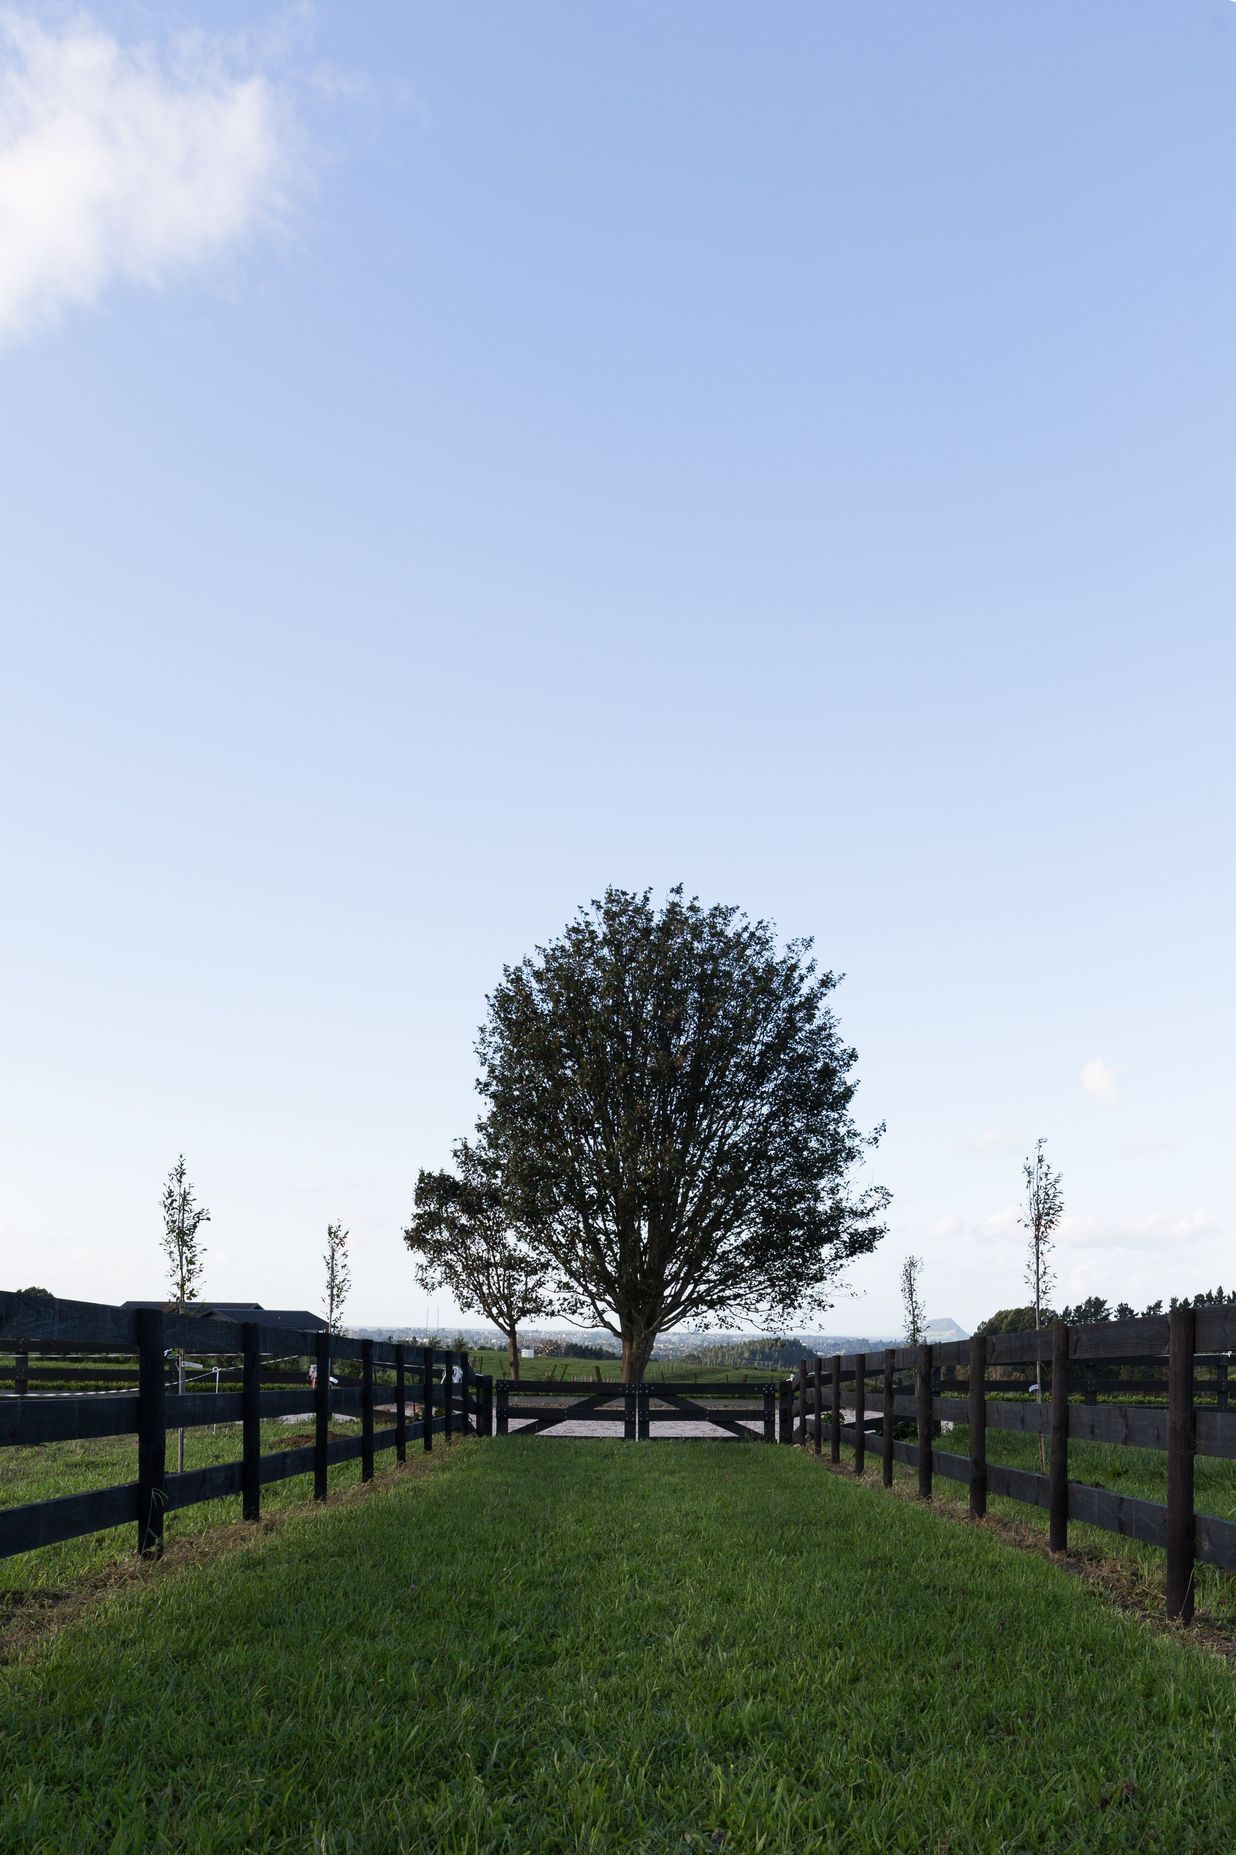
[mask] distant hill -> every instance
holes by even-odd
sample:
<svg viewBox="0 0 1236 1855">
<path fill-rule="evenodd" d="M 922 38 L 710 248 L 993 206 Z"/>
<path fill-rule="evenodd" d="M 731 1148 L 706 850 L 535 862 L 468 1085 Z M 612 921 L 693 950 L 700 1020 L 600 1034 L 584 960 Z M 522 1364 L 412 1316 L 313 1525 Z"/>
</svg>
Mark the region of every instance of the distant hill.
<svg viewBox="0 0 1236 1855">
<path fill-rule="evenodd" d="M 940 1318 L 929 1321 L 923 1331 L 922 1338 L 925 1344 L 940 1344 L 964 1340 L 970 1337 L 966 1330 L 950 1318 Z"/>
<path fill-rule="evenodd" d="M 741 1349 L 754 1362 L 756 1356 L 769 1360 L 838 1353 L 875 1352 L 904 1343 L 904 1335 L 807 1332 L 783 1335 L 780 1341 L 770 1336 L 727 1330 L 700 1331 L 676 1329 L 658 1338 L 653 1356 L 664 1359 L 685 1355 L 717 1354 L 721 1349 Z M 419 1343 L 429 1340 L 444 1346 L 459 1336 L 476 1349 L 503 1350 L 506 1343 L 489 1327 L 449 1324 L 428 1335 L 422 1326 L 352 1326 L 347 1330 L 352 1337 Z M 543 1340 L 603 1349 L 616 1355 L 621 1351 L 618 1341 L 602 1329 L 581 1329 L 569 1327 L 520 1328 L 521 1344 L 535 1349 Z M 930 1320 L 923 1332 L 924 1342 L 941 1344 L 970 1337 L 951 1317 Z"/>
</svg>

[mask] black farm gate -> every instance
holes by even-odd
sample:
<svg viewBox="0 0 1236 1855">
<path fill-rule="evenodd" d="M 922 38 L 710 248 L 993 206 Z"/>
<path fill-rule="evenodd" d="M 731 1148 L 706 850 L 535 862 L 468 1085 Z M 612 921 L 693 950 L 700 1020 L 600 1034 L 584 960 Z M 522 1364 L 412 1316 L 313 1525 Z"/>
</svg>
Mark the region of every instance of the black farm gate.
<svg viewBox="0 0 1236 1855">
<path fill-rule="evenodd" d="M 697 1440 L 718 1440 L 715 1430 L 735 1440 L 771 1442 L 776 1441 L 776 1393 L 772 1384 L 723 1384 L 686 1381 L 646 1382 L 634 1387 L 615 1382 L 548 1380 L 523 1381 L 499 1380 L 496 1384 L 496 1434 L 509 1435 L 511 1421 L 517 1422 L 520 1434 L 542 1434 L 579 1421 L 620 1426 L 623 1440 L 651 1440 L 662 1425 L 662 1440 L 667 1440 L 664 1426 L 687 1423 L 713 1425 L 714 1434 Z M 690 1440 L 679 1433 L 673 1440 Z"/>
</svg>

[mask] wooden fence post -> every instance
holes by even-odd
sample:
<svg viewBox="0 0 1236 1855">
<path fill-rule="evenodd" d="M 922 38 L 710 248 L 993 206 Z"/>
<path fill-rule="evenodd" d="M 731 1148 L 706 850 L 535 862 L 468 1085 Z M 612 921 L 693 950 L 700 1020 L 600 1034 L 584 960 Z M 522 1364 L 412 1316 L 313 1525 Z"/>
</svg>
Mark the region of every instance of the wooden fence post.
<svg viewBox="0 0 1236 1855">
<path fill-rule="evenodd" d="M 797 1433 L 797 1442 L 800 1447 L 805 1447 L 807 1439 L 807 1406 L 808 1370 L 805 1354 L 799 1362 L 797 1373 L 798 1416 Z"/>
<path fill-rule="evenodd" d="M 16 1353 L 14 1359 L 14 1391 L 17 1396 L 24 1396 L 28 1394 L 28 1386 L 29 1356 L 28 1352 L 23 1350 Z"/>
<path fill-rule="evenodd" d="M 970 1516 L 979 1519 L 986 1516 L 987 1501 L 986 1400 L 985 1395 L 986 1337 L 975 1334 L 970 1340 L 969 1369 L 970 1489 Z"/>
<path fill-rule="evenodd" d="M 328 1458 L 330 1403 L 331 1334 L 327 1331 L 319 1331 L 316 1337 L 314 1406 L 315 1417 L 314 1500 L 326 1500 L 328 1488 Z"/>
<path fill-rule="evenodd" d="M 497 1408 L 496 1415 L 498 1436 L 505 1436 L 509 1434 L 509 1386 L 507 1380 L 499 1380 L 497 1386 Z"/>
<path fill-rule="evenodd" d="M 1187 1625 L 1194 1617 L 1195 1516 L 1194 1511 L 1194 1452 L 1195 1442 L 1193 1353 L 1195 1340 L 1195 1317 L 1193 1308 L 1179 1307 L 1169 1313 L 1167 1496 L 1167 1546 L 1166 1615 Z"/>
<path fill-rule="evenodd" d="M 1053 1552 L 1066 1552 L 1068 1519 L 1069 1327 L 1058 1319 L 1052 1327 L 1052 1374 L 1050 1420 L 1050 1479 L 1049 1546 Z"/>
<path fill-rule="evenodd" d="M 638 1389 L 633 1383 L 627 1383 L 624 1389 L 624 1408 L 623 1437 L 625 1441 L 638 1440 Z"/>
<path fill-rule="evenodd" d="M 406 1381 L 405 1348 L 402 1343 L 395 1343 L 395 1407 L 395 1446 L 397 1463 L 406 1462 Z"/>
<path fill-rule="evenodd" d="M 861 1477 L 865 1470 L 865 1384 L 866 1358 L 865 1354 L 857 1354 L 855 1361 L 855 1445 L 854 1472 Z"/>
<path fill-rule="evenodd" d="M 261 1435 L 260 1430 L 260 1354 L 258 1348 L 258 1326 L 246 1321 L 242 1326 L 242 1382 L 241 1405 L 242 1439 L 242 1516 L 246 1521 L 257 1522 L 260 1518 Z"/>
<path fill-rule="evenodd" d="M 361 1436 L 362 1447 L 361 1464 L 361 1481 L 366 1482 L 372 1480 L 374 1475 L 374 1377 L 373 1340 L 362 1340 Z"/>
<path fill-rule="evenodd" d="M 454 1398 L 454 1363 L 455 1355 L 452 1350 L 447 1349 L 444 1356 L 445 1360 L 443 1385 L 444 1397 L 444 1441 L 448 1446 L 451 1442 L 453 1434 Z"/>
<path fill-rule="evenodd" d="M 433 1415 L 434 1391 L 433 1368 L 433 1348 L 427 1345 L 422 1350 L 423 1447 L 424 1452 L 431 1452 L 433 1444 Z"/>
<path fill-rule="evenodd" d="M 781 1444 L 793 1444 L 793 1435 L 791 1413 L 791 1388 L 789 1379 L 782 1379 L 778 1386 L 778 1435 Z"/>
<path fill-rule="evenodd" d="M 882 1480 L 885 1488 L 893 1485 L 894 1446 L 893 1430 L 895 1418 L 894 1398 L 895 1394 L 895 1348 L 884 1351 L 883 1380 L 882 1466 Z"/>
<path fill-rule="evenodd" d="M 771 1443 L 776 1441 L 776 1420 L 774 1388 L 770 1385 L 766 1385 L 763 1390 L 763 1441 Z"/>
<path fill-rule="evenodd" d="M 138 1309 L 136 1315 L 138 1350 L 138 1550 L 143 1557 L 157 1558 L 162 1554 L 164 1531 L 166 1425 L 165 1410 L 164 1317 L 161 1309 Z"/>
<path fill-rule="evenodd" d="M 1228 1358 L 1226 1354 L 1219 1356 L 1217 1363 L 1217 1380 L 1216 1395 L 1217 1407 L 1219 1411 L 1227 1411 L 1229 1407 L 1228 1398 Z"/>
<path fill-rule="evenodd" d="M 916 1426 L 917 1436 L 919 1497 L 926 1500 L 931 1499 L 933 1474 L 932 1443 L 932 1346 L 920 1344 L 917 1349 L 915 1370 L 916 1390 Z"/>
<path fill-rule="evenodd" d="M 647 1441 L 650 1437 L 650 1409 L 651 1395 L 649 1387 L 645 1381 L 640 1383 L 638 1397 L 638 1432 L 639 1440 Z"/>
<path fill-rule="evenodd" d="M 823 1420 L 823 1362 L 821 1356 L 817 1354 L 814 1359 L 813 1378 L 813 1397 L 814 1401 L 813 1420 L 813 1448 L 817 1458 L 822 1452 Z"/>
<path fill-rule="evenodd" d="M 830 1460 L 834 1464 L 839 1463 L 841 1458 L 841 1355 L 833 1354 L 831 1364 Z"/>
</svg>

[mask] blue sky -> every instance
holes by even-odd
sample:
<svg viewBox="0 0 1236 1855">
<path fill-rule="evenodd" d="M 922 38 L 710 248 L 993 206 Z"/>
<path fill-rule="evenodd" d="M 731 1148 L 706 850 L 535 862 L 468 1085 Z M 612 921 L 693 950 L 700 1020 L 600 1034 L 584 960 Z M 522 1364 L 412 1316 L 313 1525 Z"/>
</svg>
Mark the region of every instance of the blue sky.
<svg viewBox="0 0 1236 1855">
<path fill-rule="evenodd" d="M 0 679 L 4 906 L 0 911 L 0 1279 L 101 1301 L 159 1292 L 159 1186 L 180 1149 L 209 1207 L 207 1294 L 315 1305 L 326 1220 L 353 1230 L 355 1321 L 420 1321 L 426 1306 L 399 1238 L 418 1166 L 441 1164 L 474 1117 L 472 1038 L 494 979 L 606 884 L 686 888 L 814 935 L 859 1059 L 861 1117 L 889 1125 L 871 1174 L 894 1189 L 890 1234 L 828 1323 L 848 1331 L 895 1331 L 901 1257 L 924 1257 L 928 1311 L 966 1324 L 1021 1298 L 1020 1161 L 1040 1133 L 1065 1177 L 1060 1293 L 1147 1299 L 1236 1279 L 1231 1094 L 1233 444 L 1236 408 L 1236 8 L 1227 0 L 743 6 L 23 6 L 0 13 Z"/>
</svg>

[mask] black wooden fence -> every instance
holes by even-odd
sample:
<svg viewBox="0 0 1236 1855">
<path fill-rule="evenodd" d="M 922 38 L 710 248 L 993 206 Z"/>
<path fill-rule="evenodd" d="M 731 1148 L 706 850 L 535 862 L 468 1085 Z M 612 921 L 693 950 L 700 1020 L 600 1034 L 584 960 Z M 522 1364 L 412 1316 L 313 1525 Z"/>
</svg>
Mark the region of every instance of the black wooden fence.
<svg viewBox="0 0 1236 1855">
<path fill-rule="evenodd" d="M 1236 1522 L 1195 1512 L 1193 1463 L 1197 1455 L 1236 1460 L 1236 1413 L 1228 1409 L 1228 1360 L 1236 1344 L 1236 1309 L 1177 1309 L 1167 1316 L 1071 1327 L 1058 1322 L 1042 1332 L 977 1336 L 966 1341 L 804 1361 L 780 1391 L 780 1440 L 822 1450 L 826 1424 L 831 1461 L 840 1462 L 843 1443 L 852 1449 L 854 1470 L 862 1475 L 869 1450 L 879 1454 L 884 1484 L 891 1486 L 895 1461 L 917 1468 L 919 1496 L 930 1499 L 935 1475 L 969 1484 L 970 1512 L 982 1518 L 990 1494 L 1047 1509 L 1051 1549 L 1065 1551 L 1070 1520 L 1115 1532 L 1166 1550 L 1166 1613 L 1187 1623 L 1193 1615 L 1195 1563 L 1236 1571 Z M 1160 1503 L 1069 1480 L 1070 1442 L 1100 1442 L 1166 1452 L 1166 1502 Z M 987 1433 L 994 1428 L 1046 1437 L 1046 1474 L 987 1461 Z M 968 1425 L 969 1448 L 966 1456 L 936 1447 L 932 1436 L 945 1421 Z M 914 1425 L 914 1441 L 895 1435 L 907 1424 Z M 1163 1398 L 1155 1405 L 1128 1401 L 1147 1395 Z M 1037 1384 L 1044 1401 L 1029 1401 Z"/>
<path fill-rule="evenodd" d="M 580 1420 L 621 1425 L 624 1440 L 650 1440 L 657 1426 L 673 1422 L 707 1423 L 738 1440 L 775 1442 L 775 1393 L 773 1385 L 708 1382 L 646 1381 L 638 1385 L 582 1380 L 533 1380 L 520 1383 L 501 1379 L 497 1383 L 497 1434 L 508 1435 L 510 1420 L 517 1420 L 522 1434 L 537 1434 Z"/>
<path fill-rule="evenodd" d="M 152 1309 L 128 1309 L 0 1291 L 0 1345 L 14 1353 L 13 1391 L 0 1393 L 0 1447 L 130 1435 L 137 1439 L 137 1478 L 121 1485 L 0 1508 L 0 1558 L 124 1524 L 135 1524 L 139 1551 L 154 1557 L 162 1550 L 165 1513 L 238 1493 L 245 1520 L 260 1519 L 262 1486 L 312 1472 L 315 1498 L 325 1499 L 330 1465 L 359 1458 L 362 1481 L 373 1478 L 375 1455 L 390 1448 L 404 1462 L 409 1442 L 431 1451 L 435 1435 L 489 1432 L 492 1426 L 492 1380 L 472 1373 L 466 1354 L 193 1316 Z M 242 1456 L 231 1462 L 169 1474 L 166 1461 L 167 1431 L 239 1422 Z M 168 1359 L 177 1349 L 230 1362 L 225 1375 L 238 1389 L 177 1392 L 169 1382 Z M 259 1427 L 263 1420 L 302 1413 L 313 1416 L 314 1442 L 307 1446 L 263 1452 Z M 289 1360 L 296 1350 L 317 1369 L 313 1385 L 288 1386 Z M 72 1386 L 95 1383 L 96 1389 L 39 1391 L 40 1373 L 59 1369 Z M 331 1418 L 342 1414 L 359 1418 L 357 1435 L 330 1436 Z M 81 1359 L 106 1355 L 108 1365 L 82 1366 Z M 345 1363 L 354 1375 L 331 1377 Z M 60 1358 L 60 1368 L 46 1366 L 46 1358 Z M 272 1373 L 285 1388 L 271 1388 Z"/>
</svg>

